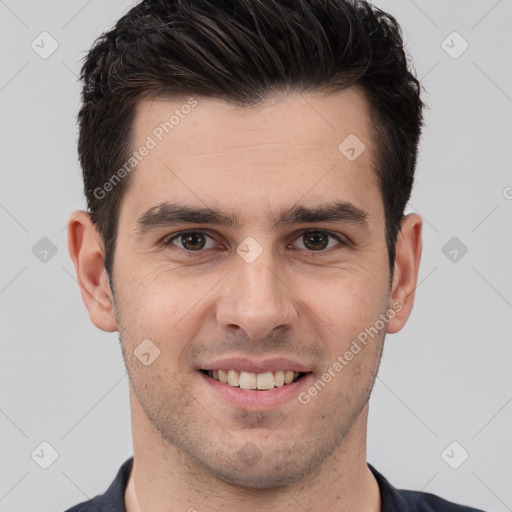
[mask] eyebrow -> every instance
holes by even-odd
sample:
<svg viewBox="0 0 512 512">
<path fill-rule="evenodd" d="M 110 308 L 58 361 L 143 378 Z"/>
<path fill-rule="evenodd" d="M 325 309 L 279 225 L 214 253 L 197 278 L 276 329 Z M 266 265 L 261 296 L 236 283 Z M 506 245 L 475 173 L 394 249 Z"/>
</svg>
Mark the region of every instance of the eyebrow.
<svg viewBox="0 0 512 512">
<path fill-rule="evenodd" d="M 237 214 L 204 207 L 195 207 L 185 204 L 164 202 L 150 208 L 139 216 L 131 235 L 136 239 L 140 239 L 149 232 L 156 229 L 184 223 L 195 224 L 206 224 L 236 228 L 240 228 L 240 219 Z M 308 207 L 300 205 L 296 205 L 288 209 L 283 209 L 270 219 L 270 226 L 273 231 L 282 227 L 295 224 L 324 222 L 331 223 L 346 223 L 366 229 L 368 228 L 368 213 L 362 209 L 348 202 L 339 202 L 339 201 L 313 207 Z"/>
</svg>

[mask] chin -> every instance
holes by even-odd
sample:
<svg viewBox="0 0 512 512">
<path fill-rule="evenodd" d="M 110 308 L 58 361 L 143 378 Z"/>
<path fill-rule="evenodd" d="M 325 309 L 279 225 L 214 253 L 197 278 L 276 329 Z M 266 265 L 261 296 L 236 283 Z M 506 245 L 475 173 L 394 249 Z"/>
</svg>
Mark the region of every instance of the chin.
<svg viewBox="0 0 512 512">
<path fill-rule="evenodd" d="M 308 471 L 297 471 L 296 467 L 291 471 L 292 464 L 287 464 L 286 468 L 282 465 L 271 468 L 264 468 L 259 465 L 257 469 L 248 467 L 244 469 L 234 468 L 227 470 L 224 468 L 211 468 L 214 477 L 229 485 L 247 489 L 252 489 L 256 490 L 260 489 L 265 490 L 286 486 L 298 482 L 307 476 Z"/>
<path fill-rule="evenodd" d="M 265 452 L 265 444 L 261 449 L 250 441 L 232 452 L 218 452 L 216 456 L 207 461 L 198 461 L 211 476 L 229 485 L 256 490 L 278 488 L 299 482 L 315 471 L 326 455 L 316 452 L 303 458 L 299 455 L 305 447 L 289 447 L 285 448 L 281 445 L 282 450 L 274 449 Z"/>
</svg>

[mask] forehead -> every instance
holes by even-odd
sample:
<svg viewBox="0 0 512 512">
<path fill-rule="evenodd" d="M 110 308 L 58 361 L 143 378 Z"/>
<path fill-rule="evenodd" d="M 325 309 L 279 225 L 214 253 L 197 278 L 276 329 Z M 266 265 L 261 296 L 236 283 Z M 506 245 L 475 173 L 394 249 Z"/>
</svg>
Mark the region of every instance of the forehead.
<svg viewBox="0 0 512 512">
<path fill-rule="evenodd" d="M 352 87 L 338 93 L 329 95 L 318 93 L 276 94 L 264 102 L 251 106 L 240 106 L 215 98 L 187 96 L 174 97 L 164 96 L 139 101 L 136 105 L 133 131 L 135 147 L 144 143 L 149 134 L 158 145 L 172 148 L 172 142 L 179 142 L 180 153 L 187 157 L 199 157 L 244 146 L 244 151 L 248 151 L 251 145 L 262 156 L 262 145 L 267 144 L 267 150 L 274 144 L 293 145 L 295 152 L 303 147 L 305 151 L 317 150 L 338 156 L 339 143 L 350 135 L 357 136 L 371 150 L 370 132 L 371 122 L 369 105 L 361 88 Z"/>
<path fill-rule="evenodd" d="M 362 203 L 381 199 L 375 173 L 375 146 L 371 136 L 371 120 L 368 103 L 360 89 L 353 87 L 332 95 L 300 94 L 276 96 L 257 107 L 239 107 L 217 99 L 198 97 L 160 97 L 140 101 L 137 105 L 132 130 L 134 152 L 146 154 L 136 163 L 130 186 L 122 203 L 133 215 L 161 203 L 174 201 L 225 210 L 228 205 L 253 215 L 256 209 L 249 210 L 248 205 L 258 205 L 260 213 L 271 220 L 273 212 L 299 202 L 317 206 L 322 203 L 355 198 L 355 191 Z"/>
</svg>

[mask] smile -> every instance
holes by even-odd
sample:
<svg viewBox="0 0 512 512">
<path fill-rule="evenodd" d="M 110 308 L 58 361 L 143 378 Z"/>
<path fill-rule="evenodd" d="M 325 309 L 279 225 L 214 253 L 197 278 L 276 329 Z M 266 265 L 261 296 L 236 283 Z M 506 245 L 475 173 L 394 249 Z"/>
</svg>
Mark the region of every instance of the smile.
<svg viewBox="0 0 512 512">
<path fill-rule="evenodd" d="M 272 372 L 255 373 L 244 371 L 239 371 L 234 369 L 221 370 L 201 370 L 202 373 L 217 381 L 230 386 L 246 390 L 253 390 L 264 391 L 291 384 L 307 374 L 304 372 L 295 372 L 292 370 L 280 370 Z"/>
</svg>

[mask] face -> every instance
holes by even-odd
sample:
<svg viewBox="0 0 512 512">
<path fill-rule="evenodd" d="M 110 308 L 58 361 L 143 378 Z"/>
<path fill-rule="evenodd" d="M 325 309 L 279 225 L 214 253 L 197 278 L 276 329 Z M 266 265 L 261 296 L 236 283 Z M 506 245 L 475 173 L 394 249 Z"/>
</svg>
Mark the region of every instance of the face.
<svg viewBox="0 0 512 512">
<path fill-rule="evenodd" d="M 298 95 L 276 98 L 263 106 L 243 110 L 220 101 L 197 97 L 194 101 L 161 98 L 139 102 L 135 115 L 133 149 L 152 146 L 137 166 L 120 208 L 118 237 L 113 269 L 114 313 L 135 403 L 162 442 L 208 473 L 226 482 L 258 488 L 294 482 L 313 472 L 366 421 L 367 404 L 379 364 L 385 332 L 400 329 L 406 318 L 403 301 L 396 301 L 399 280 L 390 287 L 383 203 L 374 168 L 376 155 L 367 103 L 359 89 L 351 88 L 335 95 Z M 229 370 L 230 383 L 240 372 L 245 386 L 257 383 L 268 390 L 243 390 L 206 375 L 207 370 Z M 280 385 L 280 371 L 301 373 L 294 383 Z M 173 127 L 166 132 L 161 126 L 178 110 Z M 222 379 L 222 371 L 211 375 Z"/>
</svg>

